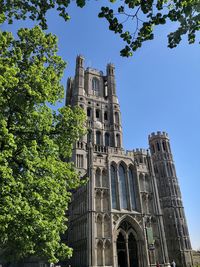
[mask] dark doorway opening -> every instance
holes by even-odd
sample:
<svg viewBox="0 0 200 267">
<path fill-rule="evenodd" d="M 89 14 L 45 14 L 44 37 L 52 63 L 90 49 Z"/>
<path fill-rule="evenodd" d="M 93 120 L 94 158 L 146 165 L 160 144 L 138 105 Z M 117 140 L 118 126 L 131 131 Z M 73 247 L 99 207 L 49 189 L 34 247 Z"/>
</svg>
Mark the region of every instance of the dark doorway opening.
<svg viewBox="0 0 200 267">
<path fill-rule="evenodd" d="M 118 267 L 139 267 L 138 263 L 138 259 L 137 242 L 135 237 L 134 230 L 128 222 L 124 221 L 118 229 L 120 229 L 121 227 L 122 233 L 120 230 L 117 240 L 117 245 Z"/>
<path fill-rule="evenodd" d="M 129 253 L 130 267 L 138 267 L 138 263 L 137 250 L 137 244 L 135 239 L 132 233 L 129 234 L 128 243 Z"/>
<path fill-rule="evenodd" d="M 123 237 L 122 233 L 119 233 L 117 241 L 117 247 L 118 263 L 118 267 L 128 267 L 127 264 L 127 259 L 126 246 L 126 242 L 124 236 Z"/>
<path fill-rule="evenodd" d="M 125 251 L 119 251 L 118 254 L 118 267 L 127 267 L 127 263 L 126 258 L 127 258 L 126 253 Z"/>
</svg>

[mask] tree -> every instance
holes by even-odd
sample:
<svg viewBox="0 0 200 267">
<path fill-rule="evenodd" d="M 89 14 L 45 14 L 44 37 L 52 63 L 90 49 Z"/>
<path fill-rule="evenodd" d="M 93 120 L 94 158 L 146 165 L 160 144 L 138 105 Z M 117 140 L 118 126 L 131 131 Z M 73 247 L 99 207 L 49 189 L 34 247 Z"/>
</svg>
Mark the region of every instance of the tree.
<svg viewBox="0 0 200 267">
<path fill-rule="evenodd" d="M 102 7 L 98 17 L 105 18 L 108 22 L 110 30 L 119 35 L 125 41 L 125 47 L 120 51 L 122 56 L 131 56 L 136 50 L 142 46 L 143 42 L 154 39 L 154 30 L 157 26 L 165 24 L 169 21 L 173 22 L 177 26 L 176 30 L 168 35 L 168 46 L 171 48 L 176 47 L 180 42 L 183 35 L 187 35 L 189 44 L 195 43 L 196 35 L 200 28 L 200 0 L 126 0 L 120 1 L 112 0 L 108 0 L 109 6 Z M 1 21 L 8 19 L 11 24 L 14 19 L 25 19 L 28 17 L 39 22 L 43 29 L 47 29 L 47 25 L 45 17 L 48 10 L 56 8 L 60 15 L 66 20 L 70 19 L 67 9 L 71 1 L 67 0 L 59 1 L 61 0 L 52 0 L 42 1 L 36 0 L 22 1 L 0 1 L 0 10 L 2 10 Z M 86 4 L 87 0 L 76 0 L 77 6 L 82 7 Z M 129 20 L 132 23 L 125 23 Z"/>
<path fill-rule="evenodd" d="M 45 257 L 51 262 L 56 262 L 71 255 L 72 250 L 61 242 L 60 234 L 64 233 L 66 229 L 66 220 L 65 213 L 70 197 L 70 190 L 80 184 L 79 178 L 74 169 L 73 165 L 67 161 L 71 154 L 73 144 L 85 131 L 84 127 L 85 115 L 81 108 L 76 107 L 73 111 L 70 107 L 64 107 L 54 111 L 49 104 L 54 105 L 63 97 L 64 91 L 60 81 L 66 64 L 57 54 L 57 38 L 51 34 L 45 34 L 38 25 L 32 29 L 19 29 L 18 34 L 18 39 L 14 39 L 11 33 L 5 32 L 0 32 L 0 164 L 0 256 L 6 263 L 17 262 L 32 255 Z"/>
</svg>

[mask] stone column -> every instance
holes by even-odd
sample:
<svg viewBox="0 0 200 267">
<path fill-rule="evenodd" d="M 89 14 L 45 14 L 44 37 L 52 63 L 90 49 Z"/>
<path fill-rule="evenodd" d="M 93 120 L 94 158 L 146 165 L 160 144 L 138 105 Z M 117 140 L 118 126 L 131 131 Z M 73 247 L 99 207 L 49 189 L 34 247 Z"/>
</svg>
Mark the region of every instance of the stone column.
<svg viewBox="0 0 200 267">
<path fill-rule="evenodd" d="M 130 267 L 130 262 L 129 253 L 128 240 L 128 236 L 126 236 L 126 241 L 125 239 L 126 245 L 126 249 L 127 263 L 127 267 Z"/>
</svg>

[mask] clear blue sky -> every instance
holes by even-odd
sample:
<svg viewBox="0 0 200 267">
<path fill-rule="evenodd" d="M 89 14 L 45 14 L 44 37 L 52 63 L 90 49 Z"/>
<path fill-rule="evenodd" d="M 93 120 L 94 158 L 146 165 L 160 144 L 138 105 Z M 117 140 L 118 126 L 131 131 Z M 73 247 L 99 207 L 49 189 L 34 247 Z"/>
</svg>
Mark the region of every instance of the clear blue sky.
<svg viewBox="0 0 200 267">
<path fill-rule="evenodd" d="M 123 141 L 125 149 L 142 148 L 148 148 L 148 136 L 151 132 L 160 130 L 168 132 L 171 140 L 171 144 L 182 194 L 193 249 L 200 248 L 200 229 L 199 225 L 200 219 L 200 139 L 200 92 L 199 88 L 200 80 L 200 70 L 199 66 L 200 58 L 200 48 L 198 44 L 192 45 L 188 45 L 185 40 L 176 48 L 172 50 L 167 48 L 167 40 L 166 36 L 169 31 L 173 29 L 173 25 L 169 25 L 159 28 L 156 33 L 155 40 L 146 43 L 133 57 L 128 59 L 120 57 L 119 52 L 123 45 L 123 43 L 118 36 L 108 30 L 107 23 L 103 20 L 96 17 L 102 3 L 108 3 L 104 0 L 100 1 L 90 0 L 84 9 L 77 8 L 73 2 L 69 9 L 71 20 L 66 23 L 52 11 L 49 15 L 48 19 L 49 31 L 58 35 L 59 41 L 59 53 L 68 63 L 63 79 L 63 84 L 66 84 L 67 77 L 74 75 L 75 61 L 77 54 L 82 54 L 85 58 L 85 66 L 93 67 L 104 71 L 108 62 L 115 63 L 116 71 L 117 92 L 121 108 L 123 128 Z M 29 27 L 32 23 L 27 22 L 21 23 L 16 22 L 10 26 L 3 25 L 3 29 L 9 30 L 14 32 L 21 26 Z"/>
</svg>

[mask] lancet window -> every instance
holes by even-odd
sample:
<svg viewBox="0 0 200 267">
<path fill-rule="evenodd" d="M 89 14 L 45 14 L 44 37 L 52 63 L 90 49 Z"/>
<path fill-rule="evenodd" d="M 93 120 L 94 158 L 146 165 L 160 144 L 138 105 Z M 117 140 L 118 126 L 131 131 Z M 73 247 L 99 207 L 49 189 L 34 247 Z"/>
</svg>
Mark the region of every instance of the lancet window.
<svg viewBox="0 0 200 267">
<path fill-rule="evenodd" d="M 119 184 L 120 200 L 121 208 L 123 209 L 127 209 L 128 207 L 127 197 L 127 193 L 126 178 L 125 171 L 124 167 L 120 164 L 119 169 Z"/>
<path fill-rule="evenodd" d="M 137 209 L 136 196 L 136 188 L 135 184 L 136 178 L 133 170 L 131 166 L 128 169 L 124 163 L 121 163 L 117 169 L 113 163 L 111 166 L 111 181 L 112 201 L 112 208 L 114 209 L 118 209 L 135 210 Z"/>
<path fill-rule="evenodd" d="M 121 142 L 120 135 L 118 134 L 116 134 L 116 145 L 117 147 L 121 147 Z"/>
<path fill-rule="evenodd" d="M 111 180 L 112 196 L 112 207 L 113 209 L 117 209 L 117 182 L 116 169 L 112 164 L 111 167 Z"/>
<path fill-rule="evenodd" d="M 99 91 L 99 81 L 95 76 L 92 80 L 92 89 L 95 91 Z"/>
<path fill-rule="evenodd" d="M 97 145 L 101 145 L 101 132 L 97 131 L 96 134 L 96 143 Z"/>
</svg>

